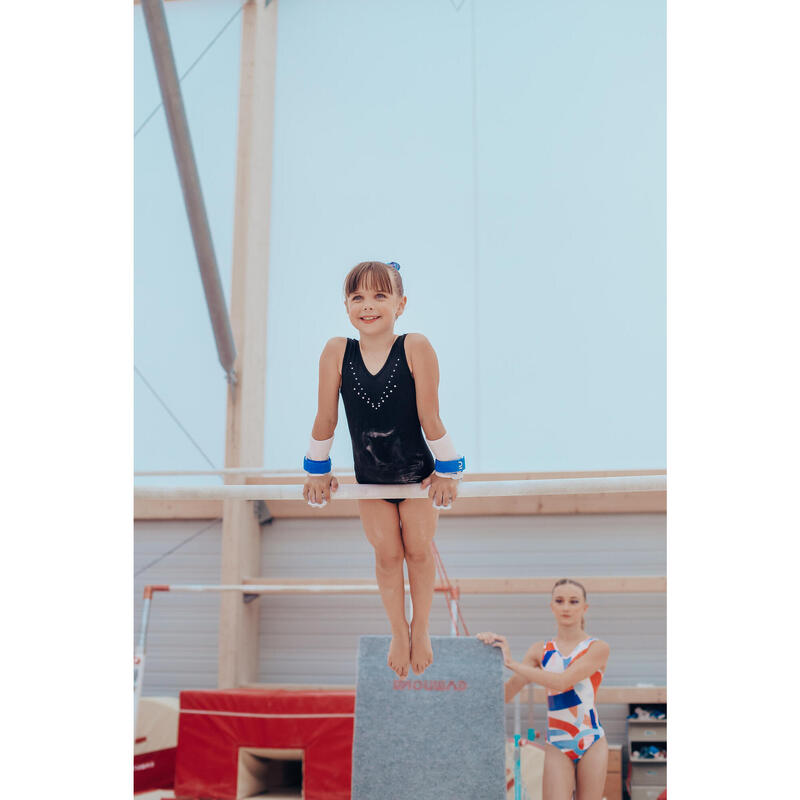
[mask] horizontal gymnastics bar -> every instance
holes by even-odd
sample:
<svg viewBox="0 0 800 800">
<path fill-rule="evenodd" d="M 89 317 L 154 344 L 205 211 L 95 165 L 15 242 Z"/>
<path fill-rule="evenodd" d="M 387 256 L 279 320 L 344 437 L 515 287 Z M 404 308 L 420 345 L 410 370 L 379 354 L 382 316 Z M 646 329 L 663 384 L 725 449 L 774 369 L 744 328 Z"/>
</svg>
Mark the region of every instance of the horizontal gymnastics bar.
<svg viewBox="0 0 800 800">
<path fill-rule="evenodd" d="M 145 587 L 145 595 L 149 596 L 155 591 L 186 592 L 213 592 L 238 591 L 249 594 L 377 594 L 379 590 L 375 582 L 368 579 L 270 579 L 269 578 L 244 578 L 244 584 L 225 584 L 215 585 L 193 584 L 157 585 Z M 469 594 L 549 594 L 558 577 L 538 577 L 534 578 L 473 578 L 452 580 L 451 585 L 460 595 Z M 588 593 L 662 593 L 666 591 L 666 576 L 595 577 L 576 578 L 585 586 Z M 447 586 L 438 582 L 434 590 L 442 592 L 447 591 Z"/>
<path fill-rule="evenodd" d="M 507 481 L 464 481 L 458 486 L 459 497 L 482 497 L 574 494 L 666 491 L 666 475 L 544 479 Z M 254 485 L 225 485 L 206 487 L 134 487 L 134 496 L 138 499 L 189 500 L 222 500 L 229 499 L 252 500 L 302 500 L 302 485 Z M 420 484 L 390 485 L 360 484 L 340 484 L 333 499 L 382 499 L 421 498 L 427 496 L 427 489 L 422 489 Z"/>
<path fill-rule="evenodd" d="M 549 577 L 479 578 L 452 578 L 449 584 L 461 594 L 550 594 L 554 584 L 561 576 Z M 575 578 L 585 587 L 588 593 L 662 593 L 666 591 L 666 576 L 593 576 Z M 306 591 L 301 587 L 314 585 L 316 592 L 324 592 L 327 586 L 331 592 L 342 592 L 341 586 L 353 587 L 353 593 L 371 593 L 378 590 L 373 580 L 333 579 L 274 579 L 259 577 L 244 577 L 243 584 L 249 586 L 288 586 L 284 593 L 297 593 Z M 446 591 L 446 585 L 437 582 L 436 591 Z"/>
<path fill-rule="evenodd" d="M 295 594 L 334 593 L 353 594 L 378 593 L 378 586 L 373 582 L 366 581 L 362 582 L 355 581 L 351 583 L 333 586 L 325 583 L 311 583 L 301 584 L 276 582 L 265 584 L 260 583 L 246 584 L 222 584 L 216 585 L 186 584 L 153 585 L 145 587 L 145 597 L 156 591 L 169 592 L 186 592 L 207 593 L 235 591 L 251 594 L 270 594 L 297 593 Z M 410 588 L 406 582 L 405 589 Z"/>
</svg>

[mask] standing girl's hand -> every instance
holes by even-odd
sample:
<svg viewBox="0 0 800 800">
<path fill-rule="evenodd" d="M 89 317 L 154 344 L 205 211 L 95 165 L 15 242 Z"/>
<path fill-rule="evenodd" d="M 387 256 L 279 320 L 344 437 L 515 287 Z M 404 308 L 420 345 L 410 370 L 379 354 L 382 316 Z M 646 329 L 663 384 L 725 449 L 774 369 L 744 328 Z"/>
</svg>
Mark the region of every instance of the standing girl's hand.
<svg viewBox="0 0 800 800">
<path fill-rule="evenodd" d="M 423 488 L 429 487 L 428 495 L 433 501 L 434 508 L 446 510 L 450 508 L 454 499 L 456 498 L 458 490 L 458 480 L 439 476 L 434 472 L 420 483 Z"/>
<path fill-rule="evenodd" d="M 338 480 L 331 474 L 316 476 L 307 476 L 303 488 L 303 496 L 311 507 L 321 507 L 325 506 L 332 495 L 338 488 Z"/>
<path fill-rule="evenodd" d="M 509 668 L 513 660 L 511 657 L 510 650 L 505 636 L 500 635 L 490 632 L 476 634 L 478 639 L 485 644 L 500 648 L 503 655 L 504 665 Z"/>
</svg>

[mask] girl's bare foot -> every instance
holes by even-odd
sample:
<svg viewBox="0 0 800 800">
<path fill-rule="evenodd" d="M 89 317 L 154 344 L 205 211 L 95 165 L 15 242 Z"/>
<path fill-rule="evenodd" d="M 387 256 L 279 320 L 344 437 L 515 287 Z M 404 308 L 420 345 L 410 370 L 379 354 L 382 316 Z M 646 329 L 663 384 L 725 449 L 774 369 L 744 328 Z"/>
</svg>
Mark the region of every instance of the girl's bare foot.
<svg viewBox="0 0 800 800">
<path fill-rule="evenodd" d="M 407 628 L 405 632 L 399 631 L 393 634 L 388 656 L 387 661 L 388 666 L 401 678 L 407 678 L 410 662 L 410 645 Z"/>
<path fill-rule="evenodd" d="M 415 674 L 422 674 L 433 662 L 433 653 L 427 625 L 419 625 L 415 627 L 412 620 L 411 629 L 411 667 Z"/>
</svg>

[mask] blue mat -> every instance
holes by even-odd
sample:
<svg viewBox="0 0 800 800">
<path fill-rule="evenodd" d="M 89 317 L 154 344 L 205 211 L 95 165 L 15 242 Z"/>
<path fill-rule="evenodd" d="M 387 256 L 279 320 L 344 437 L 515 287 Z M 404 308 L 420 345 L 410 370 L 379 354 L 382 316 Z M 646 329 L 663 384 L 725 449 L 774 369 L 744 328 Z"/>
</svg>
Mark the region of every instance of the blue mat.
<svg viewBox="0 0 800 800">
<path fill-rule="evenodd" d="M 386 663 L 391 638 L 387 636 L 362 636 L 359 642 L 353 754 L 352 800 L 505 800 L 504 670 L 500 651 L 467 637 L 432 637 L 434 664 L 420 677 L 411 672 L 407 679 L 399 680 Z"/>
</svg>

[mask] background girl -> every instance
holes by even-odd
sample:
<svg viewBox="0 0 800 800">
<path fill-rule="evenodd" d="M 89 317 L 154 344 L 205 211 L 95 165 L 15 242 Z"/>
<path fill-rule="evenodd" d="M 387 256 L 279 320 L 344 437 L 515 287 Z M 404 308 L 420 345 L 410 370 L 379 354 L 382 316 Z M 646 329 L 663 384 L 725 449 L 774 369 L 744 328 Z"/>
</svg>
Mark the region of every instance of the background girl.
<svg viewBox="0 0 800 800">
<path fill-rule="evenodd" d="M 440 508 L 449 507 L 457 493 L 457 481 L 464 469 L 464 459 L 458 457 L 438 413 L 438 362 L 432 346 L 422 334 L 395 335 L 394 326 L 406 305 L 398 264 L 370 261 L 358 264 L 347 274 L 344 287 L 345 305 L 349 320 L 359 333 L 359 339 L 333 338 L 327 342 L 319 362 L 318 409 L 304 466 L 308 474 L 303 495 L 311 505 L 323 506 L 339 486 L 332 474 L 329 454 L 338 417 L 338 397 L 341 392 L 351 436 L 356 480 L 360 483 L 387 484 L 422 483 L 428 490 L 428 498 L 397 500 L 359 500 L 359 512 L 367 538 L 375 550 L 377 582 L 393 635 L 386 663 L 403 679 L 410 668 L 419 675 L 434 661 L 428 628 L 435 578 L 435 567 L 431 547 Z M 405 614 L 403 560 L 406 564 L 414 613 L 410 627 Z"/>
<path fill-rule="evenodd" d="M 478 634 L 477 638 L 502 650 L 505 665 L 515 673 L 505 686 L 505 701 L 509 702 L 527 683 L 535 683 L 548 688 L 547 740 L 543 782 L 543 800 L 571 800 L 574 790 L 576 800 L 601 800 L 605 784 L 608 756 L 608 744 L 599 720 L 596 707 L 596 692 L 602 680 L 610 652 L 608 644 L 587 634 L 584 628 L 584 615 L 588 607 L 585 588 L 576 581 L 567 578 L 557 581 L 553 588 L 551 606 L 557 625 L 556 637 L 548 641 L 537 641 L 529 648 L 521 663 L 513 660 L 505 637 L 491 632 Z"/>
</svg>

